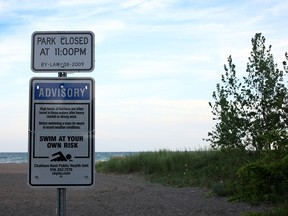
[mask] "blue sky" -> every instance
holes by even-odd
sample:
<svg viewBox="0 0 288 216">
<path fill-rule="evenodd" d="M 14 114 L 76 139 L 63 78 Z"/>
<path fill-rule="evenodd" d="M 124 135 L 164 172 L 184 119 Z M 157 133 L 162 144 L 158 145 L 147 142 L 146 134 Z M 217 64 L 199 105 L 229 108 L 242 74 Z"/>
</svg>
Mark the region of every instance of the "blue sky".
<svg viewBox="0 0 288 216">
<path fill-rule="evenodd" d="M 265 36 L 267 45 L 271 45 L 275 60 L 281 70 L 284 54 L 288 49 L 288 35 L 287 20 L 288 2 L 283 0 L 193 0 L 189 1 L 173 0 L 135 0 L 131 1 L 111 0 L 38 0 L 0 0 L 0 82 L 1 102 L 0 111 L 1 119 L 0 124 L 1 138 L 0 151 L 28 151 L 28 119 L 29 79 L 37 76 L 56 77 L 58 73 L 33 73 L 30 68 L 31 52 L 31 36 L 34 31 L 93 31 L 95 35 L 95 70 L 90 73 L 75 73 L 67 76 L 74 77 L 93 77 L 96 82 L 96 151 L 141 151 L 165 149 L 178 150 L 206 148 L 210 144 L 203 141 L 214 124 L 208 102 L 212 100 L 212 92 L 221 75 L 228 56 L 232 55 L 239 76 L 244 75 L 248 58 L 251 50 L 251 38 L 259 31 Z"/>
</svg>

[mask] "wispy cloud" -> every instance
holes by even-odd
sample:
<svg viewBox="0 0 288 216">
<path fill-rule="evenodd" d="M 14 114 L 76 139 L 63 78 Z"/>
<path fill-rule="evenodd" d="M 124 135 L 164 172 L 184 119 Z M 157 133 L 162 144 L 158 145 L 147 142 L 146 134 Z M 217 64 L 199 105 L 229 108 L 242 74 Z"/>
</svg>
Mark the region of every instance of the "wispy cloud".
<svg viewBox="0 0 288 216">
<path fill-rule="evenodd" d="M 86 76 L 92 76 L 96 81 L 96 110 L 97 150 L 152 150 L 162 148 L 169 148 L 173 149 L 205 145 L 202 140 L 213 125 L 208 103 L 222 72 L 228 56 L 231 54 L 238 74 L 244 73 L 251 46 L 251 39 L 256 32 L 262 32 L 266 39 L 267 44 L 271 44 L 275 60 L 281 66 L 285 51 L 288 51 L 286 20 L 287 2 L 280 0 L 257 0 L 231 1 L 197 0 L 193 1 L 171 0 L 148 1 L 144 0 L 127 1 L 123 0 L 50 0 L 46 1 L 22 0 L 0 0 L 0 50 L 1 104 L 0 111 L 2 120 L 0 124 L 3 134 L 2 140 L 26 150 L 26 145 L 19 146 L 20 139 L 25 143 L 28 113 L 29 79 L 33 76 L 57 76 L 57 74 L 36 74 L 30 71 L 31 41 L 31 34 L 35 31 L 91 30 L 95 33 L 96 49 L 95 70 Z M 19 138 L 14 136 L 15 131 L 19 131 Z M 80 77 L 78 73 L 69 76 Z M 18 120 L 22 122 L 15 125 Z M 14 126 L 8 127 L 8 123 Z"/>
</svg>

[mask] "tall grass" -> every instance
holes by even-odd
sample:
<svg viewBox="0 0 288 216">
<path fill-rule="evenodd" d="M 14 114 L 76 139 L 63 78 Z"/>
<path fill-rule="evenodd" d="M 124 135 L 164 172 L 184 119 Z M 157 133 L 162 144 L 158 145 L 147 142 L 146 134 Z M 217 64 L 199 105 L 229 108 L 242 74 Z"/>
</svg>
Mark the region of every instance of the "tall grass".
<svg viewBox="0 0 288 216">
<path fill-rule="evenodd" d="M 104 162 L 100 162 L 96 164 L 96 171 L 106 173 L 118 173 L 122 174 L 131 173 L 139 173 L 153 181 L 167 185 L 179 187 L 184 187 L 197 186 L 210 188 L 213 193 L 219 196 L 230 196 L 238 199 L 240 193 L 242 197 L 249 197 L 244 200 L 250 202 L 255 195 L 253 191 L 261 189 L 257 184 L 263 182 L 263 180 L 255 178 L 252 179 L 247 176 L 251 171 L 250 167 L 268 167 L 272 166 L 270 161 L 267 162 L 265 158 L 263 166 L 263 159 L 260 155 L 253 152 L 237 150 L 221 151 L 210 150 L 190 151 L 174 151 L 163 150 L 155 152 L 142 152 L 138 154 L 122 157 L 116 157 Z M 275 194 L 276 197 L 284 199 L 280 203 L 280 207 L 266 214 L 252 213 L 247 215 L 268 216 L 281 216 L 288 215 L 288 202 L 285 202 L 287 194 Z M 286 178 L 287 175 L 286 164 L 288 156 L 280 161 L 281 167 L 276 170 L 276 178 L 280 174 Z M 253 188 L 245 192 L 251 191 L 251 194 L 243 193 L 244 188 Z M 271 178 L 264 175 L 265 182 Z M 255 196 L 258 200 L 262 196 Z M 284 183 L 288 181 L 287 179 L 284 179 Z M 242 176 L 239 179 L 239 172 Z M 272 161 L 278 161 L 274 158 Z M 269 183 L 271 187 L 275 186 Z M 247 185 L 243 185 L 246 181 Z M 287 188 L 284 184 L 284 189 Z M 267 195 L 264 192 L 264 197 Z M 277 158 L 280 156 L 276 154 Z"/>
<path fill-rule="evenodd" d="M 162 150 L 155 152 L 142 152 L 138 154 L 125 157 L 118 157 L 112 158 L 108 161 L 97 163 L 96 168 L 98 172 L 127 173 L 139 173 L 144 174 L 153 181 L 159 182 L 163 184 L 176 186 L 178 187 L 197 186 L 213 188 L 211 189 L 219 195 L 228 195 L 233 193 L 233 189 L 236 179 L 236 173 L 238 168 L 249 161 L 253 161 L 257 158 L 254 154 L 243 151 L 231 151 L 227 152 L 210 150 L 190 151 L 175 151 Z"/>
</svg>

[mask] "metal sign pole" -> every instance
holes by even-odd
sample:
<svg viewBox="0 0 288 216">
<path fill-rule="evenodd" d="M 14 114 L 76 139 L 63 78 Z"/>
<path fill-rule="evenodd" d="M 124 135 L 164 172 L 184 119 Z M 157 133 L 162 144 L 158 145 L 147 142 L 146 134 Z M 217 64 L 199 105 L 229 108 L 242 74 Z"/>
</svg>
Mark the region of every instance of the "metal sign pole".
<svg viewBox="0 0 288 216">
<path fill-rule="evenodd" d="M 66 188 L 57 188 L 57 216 L 66 216 Z M 67 73 L 65 72 L 59 72 L 58 75 L 58 77 L 67 77 Z"/>
<path fill-rule="evenodd" d="M 66 216 L 66 188 L 57 188 L 57 216 Z"/>
</svg>

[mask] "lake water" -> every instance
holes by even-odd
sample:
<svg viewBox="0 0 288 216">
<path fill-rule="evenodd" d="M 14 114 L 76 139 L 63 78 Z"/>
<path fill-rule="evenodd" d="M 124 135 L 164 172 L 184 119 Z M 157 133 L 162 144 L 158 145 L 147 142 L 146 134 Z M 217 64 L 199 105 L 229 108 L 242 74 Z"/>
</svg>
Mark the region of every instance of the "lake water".
<svg viewBox="0 0 288 216">
<path fill-rule="evenodd" d="M 0 152 L 0 163 L 28 163 L 28 153 L 20 152 L 15 153 L 11 152 L 7 153 L 8 152 Z M 100 161 L 104 161 L 108 160 L 112 157 L 120 157 L 127 156 L 135 154 L 137 154 L 137 152 L 96 152 L 95 155 L 95 162 Z"/>
</svg>

